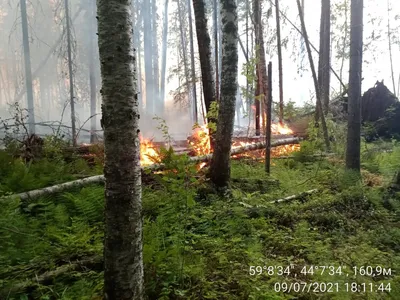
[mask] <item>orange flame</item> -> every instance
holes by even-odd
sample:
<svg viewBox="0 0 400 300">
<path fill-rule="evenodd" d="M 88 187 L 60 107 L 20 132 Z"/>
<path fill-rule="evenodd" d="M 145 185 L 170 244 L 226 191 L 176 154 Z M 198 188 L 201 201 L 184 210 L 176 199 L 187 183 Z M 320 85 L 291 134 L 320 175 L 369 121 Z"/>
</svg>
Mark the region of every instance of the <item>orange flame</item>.
<svg viewBox="0 0 400 300">
<path fill-rule="evenodd" d="M 193 151 L 196 156 L 206 155 L 211 153 L 211 149 L 210 140 L 209 130 L 206 125 L 201 125 L 203 126 L 197 127 L 195 128 L 190 138 L 188 139 L 190 147 Z"/>
<path fill-rule="evenodd" d="M 211 153 L 210 139 L 209 132 L 207 125 L 203 125 L 194 129 L 192 135 L 188 139 L 189 144 L 192 151 L 192 154 L 197 156 L 206 155 Z M 155 145 L 153 144 L 152 140 L 141 138 L 141 165 L 152 165 L 160 156 Z M 276 156 L 287 155 L 292 152 L 300 150 L 300 145 L 296 144 L 292 144 L 290 145 L 286 145 L 275 147 L 271 150 L 271 156 Z M 271 130 L 272 134 L 280 134 L 284 135 L 289 134 L 293 134 L 293 131 L 285 124 L 275 123 L 271 125 Z M 260 150 L 233 156 L 236 157 L 241 157 L 245 156 L 252 157 L 264 157 L 265 150 Z M 252 144 L 251 142 L 234 141 L 232 144 L 232 149 L 245 146 Z M 199 170 L 204 167 L 207 163 L 201 163 L 198 167 Z"/>
<path fill-rule="evenodd" d="M 290 135 L 288 134 L 293 134 L 293 132 L 286 124 L 274 123 L 275 124 L 271 124 L 271 132 L 274 134 L 279 134 L 286 135 L 284 134 Z"/>
<path fill-rule="evenodd" d="M 151 140 L 145 139 L 141 137 L 140 138 L 140 162 L 142 166 L 153 164 L 155 159 L 156 161 L 158 157 L 159 159 L 159 154 L 156 150 L 156 148 Z"/>
</svg>

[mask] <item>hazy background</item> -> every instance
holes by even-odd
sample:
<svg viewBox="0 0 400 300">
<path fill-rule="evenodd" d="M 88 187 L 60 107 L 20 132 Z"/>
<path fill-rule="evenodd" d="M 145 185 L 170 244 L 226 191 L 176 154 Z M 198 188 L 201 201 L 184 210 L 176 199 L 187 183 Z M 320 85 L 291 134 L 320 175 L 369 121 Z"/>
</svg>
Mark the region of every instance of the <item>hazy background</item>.
<svg viewBox="0 0 400 300">
<path fill-rule="evenodd" d="M 37 133 L 51 133 L 56 123 L 61 122 L 66 135 L 71 134 L 67 127 L 71 125 L 69 99 L 69 82 L 65 24 L 64 0 L 32 0 L 27 2 L 31 59 L 33 78 L 36 123 L 41 123 L 45 126 L 36 126 Z M 192 93 L 183 84 L 182 58 L 185 52 L 190 64 L 190 51 L 188 26 L 187 1 L 180 1 L 182 18 L 178 17 L 177 1 L 169 1 L 168 14 L 169 24 L 166 73 L 165 114 L 157 113 L 157 106 L 152 113 L 146 109 L 144 40 L 149 37 L 151 29 L 146 22 L 140 27 L 135 26 L 135 45 L 139 51 L 142 89 L 140 94 L 142 115 L 140 126 L 144 136 L 160 138 L 161 134 L 157 129 L 158 121 L 152 120 L 155 113 L 166 120 L 172 134 L 178 139 L 182 139 L 190 133 L 193 121 L 187 106 L 192 100 Z M 400 3 L 391 0 L 391 10 L 388 14 L 386 1 L 365 0 L 364 21 L 364 40 L 365 46 L 363 72 L 363 91 L 373 86 L 376 80 L 384 80 L 389 89 L 393 90 L 390 63 L 388 33 L 388 19 L 392 30 L 391 39 L 395 86 L 398 93 L 400 65 L 400 45 L 398 36 L 400 21 Z M 85 123 L 90 116 L 90 100 L 89 71 L 92 62 L 96 83 L 97 105 L 97 113 L 100 114 L 101 99 L 99 93 L 101 83 L 98 57 L 96 28 L 95 19 L 91 13 L 94 9 L 94 2 L 87 0 L 70 0 L 70 16 L 72 20 L 73 63 L 77 129 L 90 130 L 90 121 Z M 21 107 L 26 107 L 21 21 L 20 0 L 0 0 L 0 115 L 2 119 L 10 118 L 13 110 L 10 106 L 17 101 Z M 314 89 L 304 43 L 298 32 L 281 16 L 281 28 L 283 44 L 284 102 L 293 101 L 300 106 L 309 101 L 314 102 Z M 331 26 L 332 36 L 332 66 L 338 74 L 342 71 L 343 82 L 347 85 L 349 64 L 347 54 L 339 55 L 344 43 L 349 44 L 343 26 L 345 22 L 344 10 L 337 7 L 344 6 L 345 1 L 332 0 L 332 11 L 334 15 Z M 266 16 L 271 4 L 267 1 L 263 1 L 264 40 L 266 44 L 267 60 L 273 62 L 273 87 L 274 101 L 278 101 L 278 84 L 275 27 L 275 8 L 273 7 L 271 17 Z M 318 49 L 319 43 L 320 0 L 305 0 L 305 18 L 310 40 Z M 158 48 L 158 59 L 161 64 L 164 1 L 156 0 Z M 295 0 L 281 0 L 281 9 L 293 23 L 300 28 L 297 8 Z M 198 80 L 197 85 L 197 96 L 198 104 L 202 101 L 197 40 L 193 21 L 196 76 Z M 239 109 L 235 124 L 244 126 L 248 124 L 245 109 Z M 241 9 L 240 36 L 244 45 L 246 40 L 245 19 Z M 331 73 L 331 94 L 338 93 L 340 86 L 335 76 Z M 133 19 L 136 20 L 142 5 L 138 0 L 133 2 Z M 239 74 L 246 59 L 239 46 Z M 179 30 L 180 20 L 184 29 L 184 48 L 182 44 L 182 37 Z M 240 74 L 239 83 L 243 88 L 246 84 L 246 77 Z M 200 103 L 198 108 L 200 124 L 203 117 Z M 239 9 L 244 7 L 245 1 L 239 0 Z M 150 88 L 155 84 L 151 79 L 146 83 Z M 314 52 L 314 61 L 317 66 L 318 56 Z M 96 126 L 100 129 L 99 115 Z M 212 30 L 212 17 L 208 23 Z M 81 137 L 89 134 L 82 131 Z M 160 97 L 159 93 L 151 97 Z M 351 22 L 348 16 L 348 27 Z M 181 93 L 177 96 L 178 87 Z M 40 71 L 34 72 L 40 67 Z"/>
</svg>

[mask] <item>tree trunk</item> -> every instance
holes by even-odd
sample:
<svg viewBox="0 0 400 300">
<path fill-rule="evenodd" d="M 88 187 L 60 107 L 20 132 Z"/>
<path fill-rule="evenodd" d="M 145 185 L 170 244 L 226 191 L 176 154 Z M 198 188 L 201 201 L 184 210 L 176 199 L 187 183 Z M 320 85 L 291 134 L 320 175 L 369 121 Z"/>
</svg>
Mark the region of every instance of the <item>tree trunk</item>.
<svg viewBox="0 0 400 300">
<path fill-rule="evenodd" d="M 319 61 L 318 76 L 318 82 L 320 90 L 323 109 L 325 116 L 328 112 L 329 108 L 330 76 L 330 0 L 321 0 L 321 9 L 320 32 Z M 318 115 L 318 109 L 317 112 Z"/>
<path fill-rule="evenodd" d="M 196 31 L 198 43 L 200 62 L 202 76 L 203 92 L 205 105 L 207 114 L 210 110 L 211 103 L 216 100 L 216 87 L 214 84 L 212 63 L 211 54 L 211 41 L 210 36 L 208 30 L 206 9 L 204 0 L 193 0 L 193 4 L 196 26 Z M 211 149 L 214 149 L 214 134 L 210 128 L 210 141 Z M 206 121 L 216 123 L 217 119 L 209 118 Z"/>
<path fill-rule="evenodd" d="M 77 142 L 76 130 L 75 126 L 76 126 L 75 112 L 74 93 L 73 72 L 72 59 L 72 53 L 71 36 L 69 12 L 68 0 L 65 0 L 65 11 L 67 38 L 67 46 L 68 58 L 69 80 L 69 84 L 71 115 L 71 122 L 72 140 L 73 146 L 76 146 Z"/>
<path fill-rule="evenodd" d="M 314 86 L 316 94 L 316 107 L 320 115 L 324 139 L 327 150 L 331 149 L 330 148 L 330 142 L 325 117 L 323 113 L 321 101 L 320 92 L 317 76 L 312 56 L 311 49 L 307 33 L 303 16 L 304 15 L 303 10 L 300 3 L 300 0 L 297 0 L 297 4 L 300 17 L 301 24 L 303 36 L 304 38 L 310 65 L 311 70 L 314 83 Z"/>
<path fill-rule="evenodd" d="M 178 45 L 180 51 L 182 51 L 182 56 L 183 60 L 185 77 L 186 84 L 188 87 L 190 81 L 188 64 L 186 46 L 186 42 L 182 19 L 183 15 L 182 11 L 182 7 L 180 3 L 180 0 L 177 0 L 178 10 L 179 21 L 180 37 L 180 41 L 181 43 L 180 48 Z M 191 106 L 190 103 L 189 93 L 189 89 L 187 90 L 188 94 L 189 109 L 189 111 Z M 192 116 L 192 114 L 189 115 Z"/>
<path fill-rule="evenodd" d="M 249 69 L 249 64 L 247 64 L 246 67 L 246 106 L 248 118 L 248 130 L 249 130 L 251 123 L 251 116 L 252 116 L 250 96 L 250 85 L 249 78 L 250 74 Z M 251 0 L 246 0 L 246 52 L 248 55 L 249 51 L 249 22 L 250 6 L 249 1 Z"/>
<path fill-rule="evenodd" d="M 27 94 L 28 116 L 29 131 L 30 135 L 35 133 L 35 127 L 34 104 L 32 78 L 31 64 L 30 51 L 29 37 L 28 28 L 27 13 L 26 4 L 26 0 L 20 0 L 21 14 L 22 28 L 23 40 L 24 58 L 25 74 L 25 78 Z"/>
<path fill-rule="evenodd" d="M 96 142 L 96 132 L 97 120 L 96 116 L 97 106 L 97 98 L 96 77 L 94 55 L 95 51 L 94 46 L 94 40 L 96 23 L 95 15 L 94 15 L 96 7 L 94 1 L 92 2 L 88 2 L 88 29 L 89 27 L 88 34 L 88 41 L 89 45 L 88 49 L 89 69 L 89 74 L 90 96 L 90 108 L 91 124 L 90 143 Z"/>
<path fill-rule="evenodd" d="M 197 101 L 196 80 L 196 74 L 195 70 L 196 68 L 194 56 L 194 52 L 193 31 L 193 21 L 191 5 L 192 5 L 191 0 L 187 0 L 188 11 L 189 23 L 190 46 L 191 58 L 191 82 L 193 97 L 193 110 L 194 122 L 198 124 L 198 112 Z"/>
<path fill-rule="evenodd" d="M 136 58 L 138 70 L 137 74 L 138 82 L 138 94 L 139 106 L 142 111 L 145 111 L 143 100 L 142 76 L 142 57 L 141 52 L 142 54 L 141 41 L 141 35 L 140 31 L 142 31 L 143 19 L 143 8 L 142 8 L 139 13 L 136 20 L 135 29 L 136 27 L 139 32 L 134 36 L 136 42 L 137 52 L 137 56 Z M 136 0 L 134 4 L 133 5 L 139 6 L 139 0 Z"/>
<path fill-rule="evenodd" d="M 393 89 L 393 93 L 396 97 L 397 95 L 396 90 L 396 86 L 395 82 L 393 66 L 392 44 L 390 21 L 390 10 L 391 10 L 390 6 L 390 2 L 391 1 L 387 0 L 387 32 L 388 44 L 389 56 L 390 60 L 391 74 Z"/>
<path fill-rule="evenodd" d="M 218 123 L 216 135 L 215 148 L 210 166 L 210 176 L 211 180 L 216 187 L 223 188 L 229 186 L 230 174 L 230 155 L 233 131 L 235 112 L 236 93 L 238 82 L 238 23 L 237 6 L 235 0 L 220 0 L 221 13 L 221 17 L 223 24 L 223 49 L 222 66 L 223 80 L 221 84 L 221 97 L 218 116 Z"/>
<path fill-rule="evenodd" d="M 346 53 L 347 46 L 348 28 L 348 0 L 344 0 L 343 6 L 344 4 L 344 14 L 345 18 L 344 27 L 344 34 L 342 39 L 343 43 L 342 42 L 342 47 L 341 64 L 339 74 L 340 81 L 342 81 L 343 75 L 344 62 L 346 57 L 345 57 L 344 53 Z M 345 90 L 345 86 L 344 88 L 341 84 L 340 89 L 340 94 Z"/>
<path fill-rule="evenodd" d="M 283 111 L 284 107 L 283 92 L 283 76 L 282 47 L 281 43 L 280 22 L 280 16 L 279 1 L 281 0 L 275 0 L 276 15 L 277 37 L 278 62 L 279 82 L 279 121 L 282 126 L 283 122 Z"/>
<path fill-rule="evenodd" d="M 362 69 L 363 34 L 363 0 L 352 0 L 351 5 L 350 54 L 349 90 L 348 109 L 348 126 L 346 156 L 346 168 L 355 170 L 360 172 L 360 143 L 361 139 L 360 135 L 361 127 L 361 91 Z"/>
<path fill-rule="evenodd" d="M 266 143 L 265 162 L 265 170 L 267 174 L 270 174 L 270 166 L 271 144 L 271 134 L 272 112 L 272 64 L 273 63 L 269 62 L 268 67 L 268 81 L 269 85 L 267 105 L 267 122 L 265 138 L 266 138 Z"/>
<path fill-rule="evenodd" d="M 152 24 L 152 30 L 151 28 L 152 36 L 152 55 L 153 77 L 153 81 L 154 113 L 159 114 L 162 112 L 160 108 L 160 86 L 159 63 L 159 52 L 158 47 L 157 24 L 157 11 L 156 0 L 152 0 L 151 12 Z"/>
<path fill-rule="evenodd" d="M 165 96 L 166 74 L 166 65 L 168 41 L 168 5 L 169 1 L 165 0 L 163 16 L 164 16 L 163 22 L 162 53 L 161 74 L 161 79 L 160 86 L 161 84 L 160 99 L 160 108 L 162 112 L 164 112 L 165 102 Z"/>
<path fill-rule="evenodd" d="M 236 99 L 236 114 L 237 126 L 241 127 L 240 126 L 240 122 L 241 114 L 240 108 L 241 110 L 242 102 L 241 95 L 239 86 L 239 84 L 237 88 Z"/>
<path fill-rule="evenodd" d="M 143 299 L 142 225 L 141 180 L 139 126 L 139 107 L 137 91 L 136 64 L 136 54 L 133 48 L 132 34 L 133 30 L 130 0 L 97 0 L 98 8 L 98 40 L 102 79 L 102 124 L 104 131 L 105 161 L 104 171 L 105 181 L 105 226 L 104 259 L 105 263 L 104 276 L 104 298 L 110 300 L 122 300 Z"/>
<path fill-rule="evenodd" d="M 255 48 L 256 66 L 256 79 L 255 97 L 254 101 L 255 107 L 255 135 L 258 136 L 261 134 L 260 127 L 260 123 L 261 101 L 260 97 L 261 91 L 261 75 L 260 62 L 259 64 L 260 58 L 260 33 L 259 35 L 260 30 L 260 26 L 259 21 L 261 18 L 259 17 L 260 13 L 260 4 L 259 0 L 253 0 L 253 20 L 254 24 L 255 44 L 256 50 Z"/>
<path fill-rule="evenodd" d="M 143 11 L 143 27 L 144 49 L 145 85 L 146 113 L 151 116 L 154 114 L 154 92 L 153 94 L 154 88 L 153 74 L 152 57 L 153 59 L 151 28 L 152 28 L 151 17 L 151 4 L 150 0 L 146 1 L 143 1 L 142 7 Z"/>
<path fill-rule="evenodd" d="M 210 109 L 211 103 L 216 100 L 216 88 L 214 84 L 212 63 L 211 56 L 211 41 L 207 25 L 207 17 L 205 5 L 205 0 L 193 0 L 194 13 L 195 17 L 196 25 L 196 32 L 197 36 L 201 68 L 204 99 L 207 114 Z M 212 120 L 208 120 L 209 122 Z"/>
<path fill-rule="evenodd" d="M 267 92 L 268 90 L 266 69 L 265 54 L 263 38 L 263 32 L 261 15 L 262 15 L 261 9 L 261 5 L 260 0 L 254 0 L 253 3 L 254 25 L 255 25 L 256 42 L 257 74 L 257 80 L 258 90 L 256 89 L 255 102 L 256 100 L 256 135 L 261 135 L 260 128 L 262 124 L 263 131 L 265 134 L 265 125 L 266 101 L 265 101 Z M 261 115 L 263 116 L 261 125 Z"/>
<path fill-rule="evenodd" d="M 261 101 L 260 106 L 261 104 L 261 113 L 263 117 L 262 120 L 262 127 L 264 135 L 266 132 L 266 116 L 267 112 L 266 109 L 267 109 L 266 105 L 267 101 L 266 102 L 268 91 L 267 70 L 266 66 L 265 51 L 263 34 L 262 15 L 261 2 L 259 2 L 260 4 L 259 12 L 258 16 L 259 18 L 258 22 L 259 26 L 259 30 L 260 52 L 259 51 L 260 59 L 259 61 L 260 65 L 261 87 L 261 94 L 262 96 L 260 100 Z"/>
<path fill-rule="evenodd" d="M 214 43 L 215 53 L 214 51 L 215 59 L 215 64 L 216 68 L 215 77 L 216 78 L 215 85 L 215 99 L 218 103 L 219 99 L 219 89 L 220 91 L 219 82 L 219 50 L 218 43 L 219 45 L 218 32 L 218 16 L 217 18 L 218 12 L 218 7 L 217 0 L 213 0 L 213 27 Z"/>
</svg>

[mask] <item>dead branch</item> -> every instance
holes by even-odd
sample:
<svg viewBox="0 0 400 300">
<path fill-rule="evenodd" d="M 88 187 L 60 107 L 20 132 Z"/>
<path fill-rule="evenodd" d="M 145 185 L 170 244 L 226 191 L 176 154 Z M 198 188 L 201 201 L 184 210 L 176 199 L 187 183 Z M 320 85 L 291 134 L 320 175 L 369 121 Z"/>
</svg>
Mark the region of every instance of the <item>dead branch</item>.
<svg viewBox="0 0 400 300">
<path fill-rule="evenodd" d="M 104 181 L 104 175 L 98 175 L 96 176 L 88 177 L 86 178 L 68 182 L 48 187 L 34 190 L 18 194 L 14 194 L 4 198 L 6 199 L 18 197 L 22 200 L 32 199 L 74 188 L 86 186 L 92 184 L 96 184 L 100 183 Z M 265 148 L 265 142 L 261 142 L 236 148 L 231 151 L 231 155 L 239 154 L 244 152 L 256 150 Z M 299 138 L 289 138 L 287 139 L 277 140 L 271 143 L 271 147 L 275 147 L 283 145 L 291 144 L 295 144 L 299 143 Z M 212 153 L 208 155 L 192 157 L 188 160 L 193 163 L 197 163 L 210 161 L 212 157 Z M 142 169 L 143 170 L 159 171 L 165 168 L 165 164 L 153 164 L 148 166 L 143 166 Z M 5 200 L 1 200 L 0 203 L 3 201 Z"/>
<path fill-rule="evenodd" d="M 295 200 L 314 193 L 318 192 L 318 189 L 313 189 L 301 193 L 299 194 L 293 195 L 283 198 L 275 200 L 268 202 L 268 204 L 273 204 Z M 243 202 L 239 202 L 241 205 L 247 208 L 268 208 L 267 206 L 263 205 L 257 205 L 253 206 Z"/>
</svg>

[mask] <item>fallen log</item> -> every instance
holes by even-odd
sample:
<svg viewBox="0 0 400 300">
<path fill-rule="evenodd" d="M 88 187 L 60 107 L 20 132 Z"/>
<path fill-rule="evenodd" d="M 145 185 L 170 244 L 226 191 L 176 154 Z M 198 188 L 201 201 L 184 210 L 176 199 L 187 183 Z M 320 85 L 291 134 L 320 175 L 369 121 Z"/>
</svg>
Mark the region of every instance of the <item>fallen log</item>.
<svg viewBox="0 0 400 300">
<path fill-rule="evenodd" d="M 283 198 L 275 200 L 268 202 L 268 204 L 274 204 L 283 202 L 287 202 L 293 200 L 295 200 L 314 193 L 318 192 L 318 189 L 313 189 L 301 193 L 299 194 L 293 195 Z M 267 206 L 263 205 L 257 205 L 253 206 L 248 204 L 244 202 L 240 202 L 238 203 L 247 208 L 268 208 Z"/>
<path fill-rule="evenodd" d="M 100 183 L 104 181 L 104 177 L 105 176 L 101 175 L 94 176 L 85 178 L 56 185 L 44 188 L 21 193 L 8 196 L 4 197 L 2 201 L 6 200 L 6 199 L 19 197 L 21 200 L 25 200 L 32 199 L 51 194 L 74 188 L 81 187 L 92 184 L 96 184 Z M 231 155 L 234 155 L 246 152 L 265 148 L 265 142 L 261 142 L 253 144 L 235 148 L 231 150 Z M 277 140 L 271 143 L 271 147 L 275 147 L 283 145 L 291 144 L 295 144 L 299 143 L 299 138 L 290 138 L 288 139 Z M 190 157 L 189 161 L 193 163 L 197 163 L 210 161 L 212 157 L 212 153 L 207 155 L 194 157 Z M 153 165 L 143 166 L 142 169 L 143 170 L 159 171 L 165 168 L 165 164 L 151 164 Z"/>
</svg>

